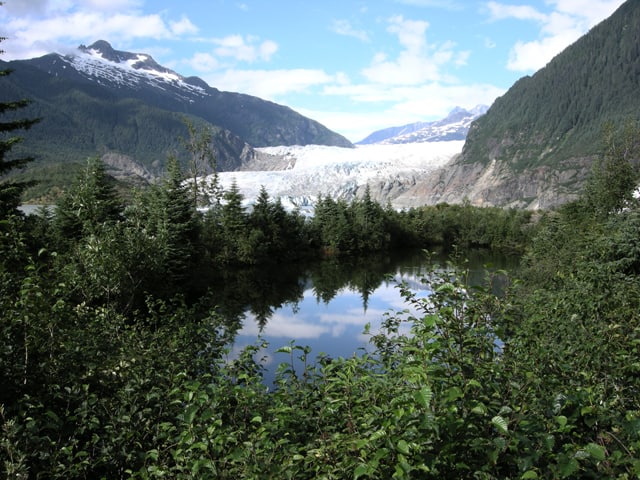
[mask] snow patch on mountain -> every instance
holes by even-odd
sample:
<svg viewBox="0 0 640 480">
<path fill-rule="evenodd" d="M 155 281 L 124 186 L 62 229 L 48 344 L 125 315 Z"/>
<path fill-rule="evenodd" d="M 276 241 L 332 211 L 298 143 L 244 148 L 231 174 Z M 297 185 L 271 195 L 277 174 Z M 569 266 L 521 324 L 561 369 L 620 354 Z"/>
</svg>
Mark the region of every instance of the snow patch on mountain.
<svg viewBox="0 0 640 480">
<path fill-rule="evenodd" d="M 390 127 L 373 133 L 357 144 L 400 144 L 422 142 L 432 142 L 464 140 L 473 121 L 487 111 L 488 107 L 484 105 L 479 105 L 469 110 L 459 107 L 454 108 L 445 119 L 429 122 L 418 122 L 396 127 Z"/>
<path fill-rule="evenodd" d="M 63 57 L 69 64 L 79 72 L 103 85 L 108 84 L 126 87 L 138 87 L 142 85 L 149 85 L 164 90 L 170 89 L 184 98 L 195 96 L 202 97 L 208 95 L 203 87 L 186 81 L 185 77 L 156 63 L 151 56 L 146 54 L 115 51 L 107 42 L 99 41 L 88 47 L 81 46 L 74 52 Z"/>
<path fill-rule="evenodd" d="M 444 165 L 462 150 L 464 140 L 424 143 L 377 145 L 364 145 L 353 148 L 344 148 L 314 145 L 299 146 L 266 147 L 258 150 L 285 160 L 286 168 L 278 171 L 239 171 L 218 173 L 219 181 L 226 191 L 235 183 L 248 206 L 254 203 L 263 185 L 272 199 L 280 199 L 287 209 L 299 208 L 304 212 L 311 212 L 319 195 L 350 201 L 363 195 L 368 184 L 373 198 L 383 204 L 389 201 L 394 205 L 394 199 L 423 180 L 428 175 Z"/>
</svg>

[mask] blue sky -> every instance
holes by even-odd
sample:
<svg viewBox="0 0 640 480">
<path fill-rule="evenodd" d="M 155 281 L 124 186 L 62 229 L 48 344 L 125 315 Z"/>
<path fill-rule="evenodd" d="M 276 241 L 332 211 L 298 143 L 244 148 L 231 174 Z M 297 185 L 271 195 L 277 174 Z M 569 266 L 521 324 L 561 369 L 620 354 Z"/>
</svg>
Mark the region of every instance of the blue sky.
<svg viewBox="0 0 640 480">
<path fill-rule="evenodd" d="M 35 57 L 54 51 L 61 52 L 103 38 L 117 49 L 150 54 L 159 62 L 186 76 L 197 75 L 216 88 L 255 95 L 288 106 L 342 134 L 354 142 L 381 128 L 442 118 L 456 106 L 470 108 L 478 104 L 490 104 L 522 76 L 533 73 L 622 4 L 623 0 L 368 0 L 180 0 L 6 0 L 0 10 L 0 36 L 9 37 L 2 44 L 4 60 Z"/>
</svg>

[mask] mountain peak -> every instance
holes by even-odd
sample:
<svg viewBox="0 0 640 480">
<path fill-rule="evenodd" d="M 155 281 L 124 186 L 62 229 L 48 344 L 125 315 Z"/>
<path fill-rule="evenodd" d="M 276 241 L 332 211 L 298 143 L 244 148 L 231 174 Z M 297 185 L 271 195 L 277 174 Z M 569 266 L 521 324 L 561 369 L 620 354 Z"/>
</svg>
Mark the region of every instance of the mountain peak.
<svg viewBox="0 0 640 480">
<path fill-rule="evenodd" d="M 134 53 L 116 50 L 112 47 L 110 43 L 104 40 L 98 40 L 88 47 L 81 45 L 77 48 L 82 52 L 91 56 L 99 57 L 103 60 L 117 64 L 126 64 L 130 67 L 137 70 L 145 70 L 153 72 L 157 72 L 163 74 L 173 74 L 176 78 L 180 76 L 171 70 L 164 67 L 157 63 L 150 55 L 142 53 Z"/>
<path fill-rule="evenodd" d="M 110 43 L 104 40 L 99 40 L 87 47 L 80 45 L 79 50 L 87 52 L 91 50 L 95 51 L 101 54 L 105 59 L 109 59 L 113 61 L 117 61 L 117 52 L 113 48 Z"/>
</svg>

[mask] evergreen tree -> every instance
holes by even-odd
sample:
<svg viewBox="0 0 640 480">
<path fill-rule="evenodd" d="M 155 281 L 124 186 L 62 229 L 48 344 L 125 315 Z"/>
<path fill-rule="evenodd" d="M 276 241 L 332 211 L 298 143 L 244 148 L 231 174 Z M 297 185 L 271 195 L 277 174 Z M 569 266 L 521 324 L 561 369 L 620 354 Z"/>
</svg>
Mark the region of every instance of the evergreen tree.
<svg viewBox="0 0 640 480">
<path fill-rule="evenodd" d="M 637 160 L 640 153 L 640 125 L 636 122 L 629 121 L 623 127 L 621 133 L 616 132 L 613 123 L 606 123 L 604 130 L 604 141 L 603 152 L 600 158 L 594 163 L 591 176 L 587 184 L 583 200 L 589 209 L 598 216 L 604 216 L 616 212 L 629 205 L 633 198 L 633 194 L 638 182 L 638 173 L 631 162 Z"/>
<path fill-rule="evenodd" d="M 251 236 L 254 241 L 254 257 L 262 259 L 267 259 L 270 253 L 279 248 L 279 245 L 273 243 L 277 241 L 278 234 L 275 222 L 273 206 L 270 201 L 268 192 L 264 186 L 262 186 L 251 213 L 249 216 L 249 220 L 251 231 Z"/>
<path fill-rule="evenodd" d="M 247 216 L 242 205 L 243 197 L 239 190 L 237 183 L 234 180 L 229 190 L 224 193 L 223 198 L 223 205 L 221 208 L 221 225 L 222 243 L 221 260 L 226 263 L 232 263 L 245 261 L 249 260 L 250 252 L 250 239 L 246 237 L 248 232 L 247 225 Z"/>
<path fill-rule="evenodd" d="M 182 281 L 188 276 L 190 269 L 194 265 L 199 233 L 199 224 L 196 210 L 182 171 L 177 159 L 171 157 L 167 167 L 168 174 L 161 189 L 156 191 L 156 197 L 152 207 L 151 217 L 155 223 L 151 228 L 158 235 L 161 250 L 169 278 L 175 282 Z"/>
<path fill-rule="evenodd" d="M 63 244 L 71 240 L 77 240 L 82 237 L 97 233 L 105 224 L 120 221 L 123 208 L 113 184 L 113 179 L 106 174 L 104 163 L 98 158 L 94 157 L 87 160 L 86 165 L 66 194 L 58 201 L 57 206 L 54 225 L 59 241 Z"/>
<path fill-rule="evenodd" d="M 358 238 L 358 251 L 379 251 L 386 247 L 389 243 L 389 239 L 386 230 L 384 218 L 385 214 L 381 206 L 372 200 L 369 185 L 367 185 L 362 199 L 355 202 L 352 206 L 354 213 L 354 233 L 356 233 Z"/>
<path fill-rule="evenodd" d="M 19 119 L 14 118 L 0 122 L 0 220 L 8 216 L 17 212 L 17 208 L 20 203 L 20 197 L 24 189 L 29 186 L 29 183 L 12 181 L 6 178 L 8 173 L 14 169 L 19 168 L 32 161 L 33 157 L 24 157 L 9 159 L 7 155 L 13 147 L 22 140 L 19 136 L 11 135 L 17 130 L 25 130 L 29 128 L 39 121 L 39 119 Z M 8 102 L 0 102 L 0 115 L 6 115 L 27 106 L 31 102 L 25 99 Z M 10 74 L 11 70 L 5 69 L 0 71 L 0 77 L 4 77 Z M 0 42 L 6 39 L 0 36 Z M 1 49 L 0 54 L 5 53 Z"/>
</svg>

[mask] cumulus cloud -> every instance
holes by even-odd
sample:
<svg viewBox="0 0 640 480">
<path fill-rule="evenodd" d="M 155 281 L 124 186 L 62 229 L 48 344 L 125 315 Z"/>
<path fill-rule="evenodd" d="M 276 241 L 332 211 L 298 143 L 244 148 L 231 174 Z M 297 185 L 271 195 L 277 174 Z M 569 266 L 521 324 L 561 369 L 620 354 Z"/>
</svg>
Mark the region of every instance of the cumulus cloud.
<svg viewBox="0 0 640 480">
<path fill-rule="evenodd" d="M 42 14 L 48 10 L 50 2 L 49 0 L 29 0 L 15 1 L 15 0 L 4 3 L 2 8 L 8 13 L 12 15 L 21 15 Z"/>
<path fill-rule="evenodd" d="M 428 44 L 426 36 L 426 32 L 429 26 L 428 22 L 421 20 L 412 20 L 399 16 L 394 16 L 389 19 L 387 31 L 397 37 L 402 49 L 396 58 L 389 59 L 387 54 L 382 52 L 375 55 L 370 66 L 364 69 L 362 73 L 370 82 L 389 85 L 418 85 L 426 82 L 447 81 L 453 80 L 450 76 L 443 72 L 444 67 L 449 64 L 456 66 L 465 64 L 469 55 L 468 51 L 456 51 L 454 42 L 449 41 L 438 44 Z"/>
<path fill-rule="evenodd" d="M 224 57 L 233 59 L 237 61 L 253 63 L 258 60 L 267 61 L 278 51 L 278 44 L 270 40 L 261 41 L 258 37 L 252 36 L 230 35 L 226 37 L 211 40 L 216 46 L 213 52 L 219 57 Z"/>
<path fill-rule="evenodd" d="M 478 104 L 490 105 L 496 97 L 504 94 L 505 90 L 489 84 L 457 84 L 451 85 L 434 82 L 422 85 L 408 86 L 390 86 L 378 84 L 348 84 L 342 85 L 328 84 L 323 89 L 323 95 L 342 97 L 356 103 L 359 107 L 350 112 L 304 108 L 300 106 L 292 105 L 295 110 L 322 123 L 332 129 L 341 133 L 354 142 L 361 140 L 374 131 L 386 127 L 430 119 L 436 119 L 445 117 L 455 105 L 471 108 Z"/>
<path fill-rule="evenodd" d="M 160 13 L 143 13 L 138 9 L 143 3 L 139 0 L 14 0 L 7 3 L 0 11 L 3 23 L 3 34 L 8 38 L 3 45 L 5 52 L 4 59 L 31 58 L 55 51 L 64 51 L 71 44 L 92 42 L 98 39 L 118 39 L 121 43 L 142 38 L 155 39 L 170 39 L 197 33 L 197 27 L 185 16 L 176 21 L 169 21 Z"/>
<path fill-rule="evenodd" d="M 269 100 L 277 100 L 277 96 L 295 92 L 302 92 L 310 88 L 332 83 L 336 81 L 336 77 L 328 74 L 322 70 L 309 69 L 251 70 L 230 69 L 222 72 L 203 76 L 207 82 L 223 90 L 243 92 Z"/>
<path fill-rule="evenodd" d="M 203 72 L 207 72 L 218 69 L 220 66 L 220 62 L 212 55 L 208 53 L 196 53 L 187 63 L 193 68 L 197 71 Z"/>
<path fill-rule="evenodd" d="M 511 19 L 536 22 L 540 27 L 539 39 L 527 42 L 519 41 L 513 46 L 508 59 L 507 68 L 514 71 L 534 71 L 544 66 L 555 56 L 579 38 L 600 21 L 609 16 L 622 4 L 625 0 L 592 0 L 586 8 L 583 0 L 549 0 L 550 10 L 544 12 L 527 5 L 513 5 L 492 1 L 486 4 L 491 20 L 497 21 Z"/>
<path fill-rule="evenodd" d="M 173 21 L 169 23 L 171 32 L 176 36 L 180 36 L 188 34 L 194 34 L 198 33 L 198 28 L 186 17 L 183 15 L 179 21 Z"/>
<path fill-rule="evenodd" d="M 143 4 L 142 0 L 85 0 L 81 2 L 81 3 L 85 9 L 97 10 L 104 11 L 121 11 L 124 9 L 132 9 L 137 8 Z"/>
</svg>

